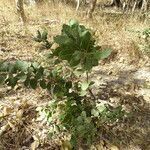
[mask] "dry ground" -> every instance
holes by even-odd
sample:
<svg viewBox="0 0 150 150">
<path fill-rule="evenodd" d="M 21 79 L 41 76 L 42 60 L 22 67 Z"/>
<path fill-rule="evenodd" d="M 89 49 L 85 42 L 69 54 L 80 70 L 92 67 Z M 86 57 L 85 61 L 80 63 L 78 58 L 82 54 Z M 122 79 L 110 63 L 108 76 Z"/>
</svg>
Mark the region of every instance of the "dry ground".
<svg viewBox="0 0 150 150">
<path fill-rule="evenodd" d="M 149 27 L 150 20 L 147 19 L 144 21 L 136 15 L 135 16 L 123 15 L 119 13 L 115 13 L 111 10 L 108 11 L 109 13 L 98 10 L 96 12 L 93 19 L 89 20 L 85 17 L 85 12 L 82 11 L 75 13 L 73 8 L 61 4 L 57 5 L 44 5 L 38 8 L 36 7 L 26 7 L 25 11 L 28 19 L 28 23 L 26 27 L 21 24 L 16 13 L 13 1 L 9 1 L 1 0 L 0 5 L 0 59 L 11 61 L 20 59 L 23 60 L 41 59 L 41 55 L 42 51 L 39 50 L 39 45 L 33 41 L 33 37 L 38 29 L 47 28 L 49 32 L 49 36 L 50 40 L 54 36 L 60 33 L 61 27 L 63 23 L 67 23 L 72 17 L 88 27 L 93 29 L 97 38 L 97 42 L 104 47 L 111 47 L 113 50 L 113 54 L 109 60 L 101 62 L 99 66 L 93 69 L 92 76 L 96 83 L 96 86 L 101 87 L 101 85 L 105 85 L 99 91 L 99 99 L 108 100 L 113 103 L 118 102 L 122 104 L 128 110 L 133 110 L 133 118 L 128 120 L 125 124 L 120 125 L 108 130 L 104 141 L 100 140 L 97 150 L 118 150 L 149 150 L 150 148 L 150 98 L 150 91 L 149 87 L 150 83 L 150 58 L 145 55 L 139 50 L 138 45 L 141 42 L 136 34 L 127 30 L 142 30 Z M 11 90 L 6 87 L 0 87 L 0 119 L 2 120 L 0 123 L 0 150 L 13 150 L 34 149 L 36 146 L 38 150 L 44 150 L 61 149 L 55 145 L 60 142 L 49 140 L 46 135 L 48 128 L 49 127 L 41 122 L 36 120 L 37 114 L 36 110 L 37 106 L 45 106 L 50 99 L 47 92 L 39 89 L 35 91 L 28 89 L 26 90 L 19 87 L 14 90 Z"/>
</svg>

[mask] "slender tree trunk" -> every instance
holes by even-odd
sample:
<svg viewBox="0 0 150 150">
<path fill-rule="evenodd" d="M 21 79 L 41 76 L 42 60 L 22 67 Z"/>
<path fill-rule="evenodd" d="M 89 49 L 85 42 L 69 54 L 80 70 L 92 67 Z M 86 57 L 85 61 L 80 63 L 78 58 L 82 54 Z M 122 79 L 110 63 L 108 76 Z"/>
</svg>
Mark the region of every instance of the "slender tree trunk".
<svg viewBox="0 0 150 150">
<path fill-rule="evenodd" d="M 92 18 L 92 16 L 96 6 L 97 0 L 91 0 L 90 7 L 87 13 L 87 17 L 90 18 Z"/>
<path fill-rule="evenodd" d="M 76 7 L 76 11 L 78 11 L 80 4 L 80 0 L 76 0 L 77 4 Z"/>
<path fill-rule="evenodd" d="M 17 12 L 23 24 L 25 24 L 27 20 L 26 19 L 25 12 L 24 14 L 24 9 L 23 0 L 16 0 L 16 6 Z"/>
<path fill-rule="evenodd" d="M 141 11 L 145 12 L 146 10 L 147 12 L 148 6 L 148 0 L 143 0 L 142 2 Z"/>
</svg>

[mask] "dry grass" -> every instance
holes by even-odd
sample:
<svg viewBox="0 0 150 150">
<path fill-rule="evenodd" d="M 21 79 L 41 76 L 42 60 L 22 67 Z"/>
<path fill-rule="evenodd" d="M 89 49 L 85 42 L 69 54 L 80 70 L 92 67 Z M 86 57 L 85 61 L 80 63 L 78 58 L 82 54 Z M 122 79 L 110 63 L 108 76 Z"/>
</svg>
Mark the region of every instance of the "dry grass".
<svg viewBox="0 0 150 150">
<path fill-rule="evenodd" d="M 138 48 L 139 38 L 133 33 L 126 30 L 130 29 L 137 30 L 142 30 L 149 27 L 149 20 L 141 21 L 137 15 L 133 17 L 127 15 L 123 15 L 119 13 L 109 13 L 99 10 L 95 12 L 93 19 L 90 20 L 85 17 L 85 12 L 86 11 L 82 10 L 76 13 L 74 8 L 64 5 L 60 3 L 56 5 L 52 4 L 44 4 L 40 7 L 25 7 L 25 12 L 28 19 L 28 23 L 25 28 L 20 22 L 15 10 L 15 5 L 14 1 L 10 0 L 1 0 L 0 3 L 0 59 L 7 60 L 9 61 L 18 59 L 29 60 L 39 57 L 39 53 L 37 49 L 38 46 L 33 42 L 33 37 L 38 29 L 47 28 L 49 32 L 49 39 L 61 32 L 62 23 L 66 23 L 72 18 L 79 20 L 79 22 L 94 30 L 97 41 L 103 47 L 111 47 L 117 55 L 114 55 L 113 61 L 116 61 L 122 65 L 123 63 L 127 66 L 132 63 L 134 66 L 136 63 L 136 67 L 143 66 L 150 60 L 148 58 L 146 61 L 145 57 L 141 53 Z M 34 92 L 30 90 L 16 91 L 20 94 L 13 93 L 9 93 L 6 89 L 6 92 L 0 92 L 4 94 L 0 97 L 5 100 L 0 102 L 0 106 L 2 113 L 7 107 L 8 112 L 6 111 L 8 118 L 2 123 L 0 123 L 0 127 L 8 124 L 7 120 L 10 119 L 9 122 L 14 123 L 14 125 L 9 125 L 8 131 L 0 142 L 0 150 L 10 150 L 15 149 L 17 150 L 23 145 L 30 147 L 30 144 L 34 141 L 36 141 L 36 137 L 40 137 L 42 135 L 38 135 L 43 128 L 47 128 L 45 125 L 45 127 L 40 123 L 35 122 L 36 112 L 34 108 L 40 105 L 44 105 L 50 98 L 44 93 L 43 94 L 38 90 Z M 14 116 L 17 121 L 17 114 L 13 114 L 15 108 L 18 112 L 19 110 L 23 111 L 21 118 L 18 122 L 12 122 Z M 46 141 L 49 148 L 47 148 L 51 150 L 50 145 L 53 145 L 47 143 L 50 141 Z M 27 101 L 28 105 L 23 103 Z M 114 69 L 116 64 L 113 62 L 114 66 Z M 15 130 L 12 130 L 14 126 Z M 26 141 L 27 139 L 27 143 L 23 143 Z"/>
<path fill-rule="evenodd" d="M 123 15 L 119 13 L 106 13 L 101 11 L 97 11 L 92 20 L 86 19 L 84 11 L 76 13 L 74 9 L 68 6 L 66 6 L 60 3 L 54 5 L 53 3 L 45 4 L 40 7 L 25 7 L 26 15 L 28 19 L 28 24 L 26 28 L 22 27 L 19 21 L 18 17 L 15 11 L 15 4 L 11 1 L 6 1 L 2 0 L 0 4 L 0 9 L 1 13 L 0 17 L 2 21 L 1 29 L 3 33 L 5 39 L 9 35 L 14 35 L 18 36 L 18 40 L 15 44 L 19 44 L 23 46 L 19 51 L 28 52 L 28 48 L 35 50 L 27 44 L 32 44 L 31 39 L 34 34 L 35 34 L 37 29 L 45 27 L 47 28 L 51 37 L 59 33 L 61 29 L 62 24 L 68 22 L 72 18 L 79 20 L 79 22 L 94 30 L 97 38 L 98 43 L 101 45 L 109 45 L 114 49 L 118 51 L 128 55 L 132 58 L 137 54 L 138 54 L 136 45 L 139 41 L 138 36 L 126 30 L 136 30 L 134 31 L 140 30 L 140 31 L 148 27 L 150 23 L 148 19 L 144 22 L 139 20 L 137 15 L 134 17 L 128 16 Z M 16 45 L 13 46 L 14 42 L 9 38 L 7 45 L 12 45 L 12 47 L 19 47 Z M 3 43 L 4 46 L 7 43 Z M 133 44 L 135 46 L 133 49 Z M 9 34 L 6 33 L 9 32 Z M 18 53 L 18 48 L 17 51 Z"/>
</svg>

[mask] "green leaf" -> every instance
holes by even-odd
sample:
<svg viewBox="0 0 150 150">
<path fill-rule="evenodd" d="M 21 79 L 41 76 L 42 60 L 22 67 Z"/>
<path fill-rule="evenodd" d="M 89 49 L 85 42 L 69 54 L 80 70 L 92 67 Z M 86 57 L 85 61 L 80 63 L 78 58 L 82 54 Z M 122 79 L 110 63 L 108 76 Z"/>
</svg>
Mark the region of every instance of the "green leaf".
<svg viewBox="0 0 150 150">
<path fill-rule="evenodd" d="M 79 77 L 85 72 L 81 69 L 75 69 L 77 70 L 73 70 L 75 71 L 73 72 L 75 76 Z"/>
<path fill-rule="evenodd" d="M 73 54 L 71 61 L 70 59 L 70 63 L 69 61 L 71 67 L 74 67 L 80 64 L 80 58 L 79 58 L 78 59 L 76 55 L 75 58 Z M 80 57 L 81 56 L 77 56 L 79 57 Z"/>
<path fill-rule="evenodd" d="M 89 84 L 91 83 L 86 82 L 82 82 L 81 84 L 81 88 L 84 92 L 85 91 L 89 88 Z"/>
<path fill-rule="evenodd" d="M 11 86 L 13 88 L 17 83 L 18 79 L 15 77 L 9 77 L 6 81 L 8 86 Z"/>
<path fill-rule="evenodd" d="M 54 86 L 53 93 L 54 94 L 58 96 L 63 96 L 63 90 L 61 86 L 61 85 L 58 84 Z"/>
<path fill-rule="evenodd" d="M 94 57 L 98 59 L 98 60 L 101 59 L 101 60 L 106 58 L 111 54 L 112 50 L 110 49 L 106 49 L 102 51 L 96 51 L 94 55 Z"/>
<path fill-rule="evenodd" d="M 42 36 L 39 30 L 37 30 L 37 34 L 35 38 L 32 38 L 37 42 L 42 42 Z"/>
<path fill-rule="evenodd" d="M 44 68 L 40 66 L 40 68 L 38 68 L 36 75 L 36 79 L 40 79 L 43 75 L 44 71 Z"/>
<path fill-rule="evenodd" d="M 41 35 L 40 31 L 38 29 L 37 32 L 37 38 L 41 39 L 42 36 Z"/>
<path fill-rule="evenodd" d="M 7 77 L 7 75 L 0 75 L 0 84 L 3 84 L 5 81 Z"/>
<path fill-rule="evenodd" d="M 74 19 L 71 19 L 69 22 L 69 26 L 75 26 L 79 25 L 78 21 Z"/>
<path fill-rule="evenodd" d="M 52 91 L 51 90 L 52 85 L 50 81 L 49 83 L 48 81 L 47 86 L 48 91 Z"/>
<path fill-rule="evenodd" d="M 87 50 L 85 51 L 89 51 L 90 44 L 91 36 L 90 32 L 87 30 L 85 31 L 80 34 L 81 40 L 81 45 L 80 45 L 82 49 Z"/>
<path fill-rule="evenodd" d="M 19 61 L 21 60 L 17 61 L 16 60 L 15 66 L 17 70 L 25 72 L 27 71 L 31 64 L 27 62 L 23 61 Z"/>
<path fill-rule="evenodd" d="M 0 65 L 0 70 L 1 72 L 5 72 L 8 71 L 9 67 L 9 63 L 7 62 L 1 62 Z"/>
<path fill-rule="evenodd" d="M 94 117 L 98 117 L 99 116 L 99 112 L 95 109 L 93 109 L 92 108 L 91 113 Z"/>
<path fill-rule="evenodd" d="M 84 70 L 88 71 L 92 69 L 93 65 L 93 61 L 92 57 L 86 57 L 84 60 L 83 64 L 82 65 Z M 89 56 L 90 56 L 90 55 L 89 54 Z"/>
<path fill-rule="evenodd" d="M 41 88 L 46 89 L 47 87 L 46 82 L 47 81 L 43 79 L 43 80 L 40 81 L 40 84 Z"/>
<path fill-rule="evenodd" d="M 25 73 L 21 72 L 22 73 L 17 74 L 17 76 L 16 76 L 18 79 L 19 80 L 22 82 L 25 82 L 27 78 L 27 75 Z"/>
<path fill-rule="evenodd" d="M 41 36 L 42 40 L 45 41 L 47 40 L 48 33 L 47 30 L 44 30 Z"/>
<path fill-rule="evenodd" d="M 63 47 L 57 47 L 53 52 L 53 56 L 59 56 L 59 53 L 64 50 Z"/>
<path fill-rule="evenodd" d="M 55 37 L 54 36 L 54 40 L 57 44 L 62 45 L 68 44 L 67 45 L 72 43 L 73 42 L 71 38 L 70 38 L 66 35 L 59 35 Z"/>
<path fill-rule="evenodd" d="M 62 50 L 59 54 L 59 55 L 61 59 L 70 61 L 72 59 L 73 51 L 70 50 L 72 49 L 67 49 L 69 50 Z"/>
<path fill-rule="evenodd" d="M 45 43 L 45 45 L 46 49 L 50 49 L 52 47 L 53 43 L 50 43 L 50 42 L 46 40 Z"/>
<path fill-rule="evenodd" d="M 35 69 L 37 70 L 39 68 L 39 64 L 37 62 L 33 62 L 32 65 L 34 68 Z"/>
<path fill-rule="evenodd" d="M 30 83 L 30 77 L 28 75 L 24 83 L 25 86 L 28 87 Z"/>
<path fill-rule="evenodd" d="M 85 118 L 87 117 L 86 112 L 87 111 L 82 111 L 81 115 L 84 119 Z"/>
<path fill-rule="evenodd" d="M 31 74 L 35 71 L 35 70 L 32 66 L 28 68 L 28 72 L 26 73 Z"/>
<path fill-rule="evenodd" d="M 36 89 L 37 87 L 37 80 L 33 78 L 34 79 L 30 79 L 30 84 L 31 88 Z"/>
<path fill-rule="evenodd" d="M 102 104 L 97 104 L 97 108 L 100 113 L 101 113 L 107 109 L 108 108 L 104 105 L 106 104 L 100 103 Z"/>
<path fill-rule="evenodd" d="M 14 64 L 9 64 L 9 65 L 8 69 L 9 73 L 16 73 L 17 69 L 16 71 L 16 68 Z"/>
<path fill-rule="evenodd" d="M 74 60 L 78 61 L 81 60 L 82 56 L 82 52 L 80 51 L 75 51 L 73 54 L 73 56 Z"/>
<path fill-rule="evenodd" d="M 72 83 L 73 82 L 70 81 L 66 82 L 65 87 L 65 88 L 70 89 L 72 87 Z"/>
</svg>

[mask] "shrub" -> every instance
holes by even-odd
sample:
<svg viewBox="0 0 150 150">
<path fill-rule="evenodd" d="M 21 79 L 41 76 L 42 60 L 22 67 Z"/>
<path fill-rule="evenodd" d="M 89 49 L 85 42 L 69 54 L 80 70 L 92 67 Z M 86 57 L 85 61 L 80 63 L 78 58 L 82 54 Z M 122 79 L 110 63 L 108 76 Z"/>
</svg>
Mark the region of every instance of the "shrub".
<svg viewBox="0 0 150 150">
<path fill-rule="evenodd" d="M 50 101 L 49 105 L 43 108 L 37 108 L 38 112 L 42 115 L 50 127 L 49 133 L 53 138 L 62 132 L 69 134 L 71 135 L 70 141 L 73 147 L 78 147 L 83 144 L 90 145 L 98 135 L 97 132 L 102 124 L 113 122 L 120 118 L 125 114 L 121 107 L 113 108 L 107 104 L 97 103 L 96 99 L 92 100 L 93 96 L 91 86 L 94 83 L 90 81 L 88 75 L 93 67 L 97 65 L 99 60 L 106 58 L 111 54 L 111 49 L 102 50 L 101 47 L 95 44 L 95 40 L 89 30 L 85 26 L 81 25 L 75 20 L 71 20 L 68 25 L 64 24 L 62 28 L 61 34 L 54 37 L 54 41 L 50 43 L 47 39 L 48 34 L 46 30 L 42 33 L 38 32 L 37 37 L 34 38 L 35 41 L 44 43 L 46 45 L 45 48 L 49 49 L 54 42 L 58 45 L 56 49 L 51 50 L 49 57 L 53 63 L 48 67 L 44 67 L 39 64 L 35 62 L 17 61 L 13 63 L 3 62 L 0 63 L 1 83 L 4 83 L 14 88 L 17 83 L 24 83 L 25 86 L 35 89 L 39 86 L 43 89 L 47 89 L 51 95 L 52 99 Z M 86 72 L 86 79 L 81 75 Z M 82 72 L 78 77 L 76 72 Z M 89 97 L 88 91 L 91 95 Z"/>
</svg>

